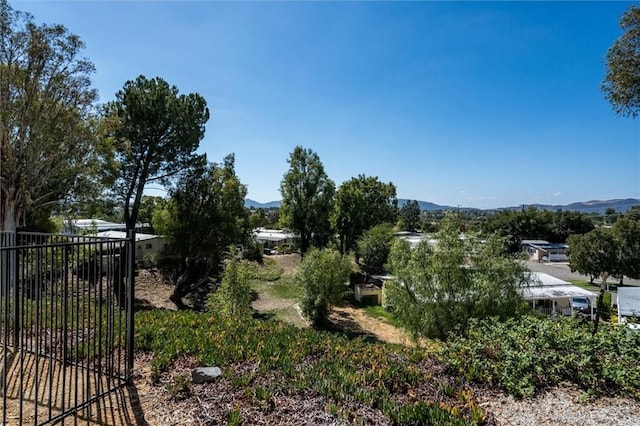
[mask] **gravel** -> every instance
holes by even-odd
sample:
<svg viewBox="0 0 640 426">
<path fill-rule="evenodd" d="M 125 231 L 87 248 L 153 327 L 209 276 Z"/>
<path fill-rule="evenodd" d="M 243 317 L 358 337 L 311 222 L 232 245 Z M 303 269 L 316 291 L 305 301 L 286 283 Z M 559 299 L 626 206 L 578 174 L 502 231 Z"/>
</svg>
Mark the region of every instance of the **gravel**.
<svg viewBox="0 0 640 426">
<path fill-rule="evenodd" d="M 480 405 L 486 410 L 492 413 L 497 425 L 523 426 L 572 425 L 578 426 L 599 425 L 634 426 L 640 425 L 640 402 L 625 398 L 602 397 L 590 400 L 579 390 L 570 384 L 564 384 L 533 398 L 519 400 L 499 392 L 484 394 Z"/>
</svg>

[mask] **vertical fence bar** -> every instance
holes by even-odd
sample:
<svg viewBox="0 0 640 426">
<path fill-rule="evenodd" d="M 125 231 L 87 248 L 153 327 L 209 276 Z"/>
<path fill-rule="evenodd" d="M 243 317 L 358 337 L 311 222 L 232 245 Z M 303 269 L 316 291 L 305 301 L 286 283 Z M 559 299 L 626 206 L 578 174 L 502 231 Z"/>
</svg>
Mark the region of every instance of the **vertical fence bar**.
<svg viewBox="0 0 640 426">
<path fill-rule="evenodd" d="M 128 383 L 130 383 L 133 377 L 134 355 L 134 332 L 135 320 L 134 316 L 135 294 L 135 247 L 136 241 L 135 234 L 135 230 L 129 230 L 128 237 L 129 270 L 128 273 L 129 277 L 127 281 L 128 286 L 127 290 L 127 309 L 126 340 L 126 365 L 125 378 Z"/>
<path fill-rule="evenodd" d="M 16 251 L 18 250 L 11 250 L 9 253 L 9 286 L 13 293 L 13 346 L 18 346 L 20 312 L 19 299 L 19 293 L 17 285 L 17 275 L 19 272 L 19 260 Z M 17 239 L 14 235 L 14 244 L 17 244 Z"/>
</svg>

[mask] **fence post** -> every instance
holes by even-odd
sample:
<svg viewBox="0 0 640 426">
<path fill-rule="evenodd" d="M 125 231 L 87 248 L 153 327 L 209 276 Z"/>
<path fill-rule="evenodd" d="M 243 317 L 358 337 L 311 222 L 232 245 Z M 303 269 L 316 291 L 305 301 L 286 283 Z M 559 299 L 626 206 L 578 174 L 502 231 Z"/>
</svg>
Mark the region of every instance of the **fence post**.
<svg viewBox="0 0 640 426">
<path fill-rule="evenodd" d="M 127 294 L 127 361 L 126 378 L 127 382 L 131 382 L 133 375 L 134 351 L 134 322 L 135 286 L 135 246 L 136 242 L 135 237 L 135 230 L 130 229 L 127 236 L 128 240 L 127 243 L 129 248 L 127 252 L 128 258 L 128 277 L 129 275 Z"/>
<path fill-rule="evenodd" d="M 21 309 L 18 287 L 19 261 L 18 250 L 16 249 L 10 251 L 8 255 L 8 285 L 7 289 L 12 292 L 13 298 L 13 337 L 12 345 L 15 352 L 19 344 L 20 320 L 20 307 Z M 16 247 L 18 246 L 18 236 L 17 231 L 9 234 L 9 245 Z"/>
</svg>

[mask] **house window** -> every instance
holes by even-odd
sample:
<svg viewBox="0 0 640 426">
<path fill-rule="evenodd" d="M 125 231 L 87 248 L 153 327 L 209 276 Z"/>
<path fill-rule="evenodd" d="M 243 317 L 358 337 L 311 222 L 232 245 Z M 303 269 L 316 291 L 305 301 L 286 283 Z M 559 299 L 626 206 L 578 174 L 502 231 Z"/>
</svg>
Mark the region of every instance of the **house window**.
<svg viewBox="0 0 640 426">
<path fill-rule="evenodd" d="M 147 243 L 145 247 L 146 249 L 150 249 L 152 248 L 152 244 L 148 243 Z"/>
</svg>

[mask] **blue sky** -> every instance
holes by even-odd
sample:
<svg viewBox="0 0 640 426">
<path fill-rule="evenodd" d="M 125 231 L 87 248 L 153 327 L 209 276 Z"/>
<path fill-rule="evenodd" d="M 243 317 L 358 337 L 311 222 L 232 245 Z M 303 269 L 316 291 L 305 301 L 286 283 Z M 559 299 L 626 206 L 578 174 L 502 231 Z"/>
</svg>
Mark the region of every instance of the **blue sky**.
<svg viewBox="0 0 640 426">
<path fill-rule="evenodd" d="M 577 201 L 631 197 L 640 198 L 640 121 L 616 116 L 600 91 L 606 50 L 620 34 L 618 19 L 631 2 L 276 2 L 151 1 L 13 1 L 13 8 L 33 13 L 36 22 L 62 23 L 86 42 L 85 54 L 98 68 L 93 80 L 103 102 L 110 101 L 125 82 L 140 75 L 159 76 L 180 89 L 181 93 L 197 92 L 206 98 L 212 114 L 200 147 L 214 163 L 235 152 L 237 174 L 248 187 L 248 197 L 263 202 L 280 199 L 279 187 L 291 151 L 297 144 L 316 151 L 336 185 L 362 173 L 395 183 L 399 197 L 481 208 L 501 207 L 531 203 L 564 204 Z"/>
</svg>

